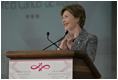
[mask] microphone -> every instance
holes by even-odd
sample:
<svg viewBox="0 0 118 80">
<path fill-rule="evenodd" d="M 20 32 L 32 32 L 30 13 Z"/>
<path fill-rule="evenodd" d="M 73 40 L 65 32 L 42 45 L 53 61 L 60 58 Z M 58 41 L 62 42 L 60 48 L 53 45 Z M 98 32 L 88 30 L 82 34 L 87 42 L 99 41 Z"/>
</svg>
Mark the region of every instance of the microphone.
<svg viewBox="0 0 118 80">
<path fill-rule="evenodd" d="M 70 32 L 66 31 L 65 34 L 65 36 Z"/>
<path fill-rule="evenodd" d="M 61 50 L 63 50 L 61 48 L 54 43 L 49 39 L 49 34 L 51 33 L 47 32 L 47 39 L 58 48 Z"/>
<path fill-rule="evenodd" d="M 68 33 L 68 31 L 66 31 L 64 36 L 60 39 L 50 45 L 43 49 L 43 51 L 50 47 L 51 46 L 55 44 L 63 39 L 64 39 L 64 38 Z M 49 35 L 48 31 L 47 34 L 48 35 Z"/>
</svg>

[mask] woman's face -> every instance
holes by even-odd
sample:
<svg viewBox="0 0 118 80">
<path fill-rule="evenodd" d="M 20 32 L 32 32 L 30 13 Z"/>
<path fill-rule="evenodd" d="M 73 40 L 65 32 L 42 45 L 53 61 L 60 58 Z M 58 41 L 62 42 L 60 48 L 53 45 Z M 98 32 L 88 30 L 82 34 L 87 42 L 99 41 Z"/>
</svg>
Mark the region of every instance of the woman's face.
<svg viewBox="0 0 118 80">
<path fill-rule="evenodd" d="M 78 25 L 78 23 L 77 23 L 79 19 L 80 18 L 76 18 L 67 10 L 65 10 L 62 17 L 63 17 L 62 22 L 64 26 L 66 31 L 69 29 L 71 30 L 75 29 Z"/>
</svg>

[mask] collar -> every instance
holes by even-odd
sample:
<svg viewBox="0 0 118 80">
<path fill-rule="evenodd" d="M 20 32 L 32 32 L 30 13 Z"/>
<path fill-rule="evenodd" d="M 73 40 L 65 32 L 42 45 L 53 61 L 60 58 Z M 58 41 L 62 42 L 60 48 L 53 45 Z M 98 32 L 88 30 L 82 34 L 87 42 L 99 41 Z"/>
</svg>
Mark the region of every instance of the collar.
<svg viewBox="0 0 118 80">
<path fill-rule="evenodd" d="M 82 28 L 77 37 L 78 40 L 85 40 L 88 33 L 87 32 L 84 28 Z"/>
</svg>

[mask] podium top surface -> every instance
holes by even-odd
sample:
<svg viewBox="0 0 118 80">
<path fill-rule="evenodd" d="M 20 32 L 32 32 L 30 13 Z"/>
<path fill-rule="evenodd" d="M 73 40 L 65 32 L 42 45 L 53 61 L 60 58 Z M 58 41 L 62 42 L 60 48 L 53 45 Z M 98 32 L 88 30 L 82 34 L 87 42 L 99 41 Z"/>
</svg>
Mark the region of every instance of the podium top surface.
<svg viewBox="0 0 118 80">
<path fill-rule="evenodd" d="M 7 57 L 10 58 L 36 58 L 47 57 L 45 58 L 50 57 L 84 57 L 88 55 L 83 51 L 69 50 L 46 50 L 44 51 L 8 51 L 6 54 Z"/>
</svg>

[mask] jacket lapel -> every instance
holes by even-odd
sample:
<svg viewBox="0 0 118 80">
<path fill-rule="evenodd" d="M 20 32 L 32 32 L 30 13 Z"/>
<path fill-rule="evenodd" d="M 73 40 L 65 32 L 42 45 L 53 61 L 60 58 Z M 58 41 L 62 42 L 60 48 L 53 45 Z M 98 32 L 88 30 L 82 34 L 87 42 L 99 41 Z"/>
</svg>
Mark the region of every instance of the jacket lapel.
<svg viewBox="0 0 118 80">
<path fill-rule="evenodd" d="M 83 43 L 86 38 L 86 35 L 87 33 L 83 27 L 80 32 L 76 38 L 73 45 L 72 44 L 71 50 L 78 50 L 82 47 L 80 47 Z"/>
</svg>

